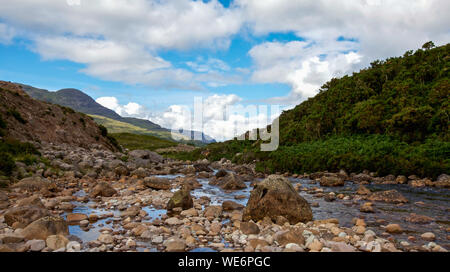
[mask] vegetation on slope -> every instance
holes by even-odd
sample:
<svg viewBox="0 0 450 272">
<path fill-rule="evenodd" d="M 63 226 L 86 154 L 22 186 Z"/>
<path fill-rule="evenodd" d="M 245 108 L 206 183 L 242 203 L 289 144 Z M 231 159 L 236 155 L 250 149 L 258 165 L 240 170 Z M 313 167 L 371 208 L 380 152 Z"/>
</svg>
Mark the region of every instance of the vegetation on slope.
<svg viewBox="0 0 450 272">
<path fill-rule="evenodd" d="M 148 135 L 142 135 L 127 133 L 118 133 L 116 134 L 111 134 L 122 146 L 130 150 L 144 149 L 153 151 L 160 148 L 164 148 L 176 146 L 179 144 L 176 142 L 163 139 L 154 136 Z"/>
<path fill-rule="evenodd" d="M 370 67 L 352 75 L 337 79 L 333 79 L 322 86 L 318 95 L 283 113 L 280 117 L 280 148 L 273 152 L 259 152 L 259 142 L 231 140 L 227 142 L 209 145 L 205 148 L 191 153 L 177 154 L 179 158 L 192 160 L 207 156 L 211 160 L 217 160 L 223 157 L 239 162 L 256 162 L 258 170 L 267 172 L 284 171 L 299 173 L 328 170 L 332 171 L 343 169 L 352 172 L 359 172 L 365 169 L 383 174 L 417 174 L 423 176 L 435 177 L 440 174 L 450 172 L 450 146 L 449 142 L 450 114 L 450 79 L 448 74 L 450 63 L 450 44 L 435 48 L 432 43 L 428 43 L 415 52 L 407 51 L 404 56 L 373 62 Z"/>
</svg>

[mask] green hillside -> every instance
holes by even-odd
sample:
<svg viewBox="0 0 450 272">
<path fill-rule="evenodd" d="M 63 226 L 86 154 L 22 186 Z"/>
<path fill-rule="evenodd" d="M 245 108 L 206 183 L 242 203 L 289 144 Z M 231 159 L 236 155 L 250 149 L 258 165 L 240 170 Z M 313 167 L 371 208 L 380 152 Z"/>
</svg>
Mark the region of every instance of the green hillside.
<svg viewBox="0 0 450 272">
<path fill-rule="evenodd" d="M 117 133 L 111 135 L 116 138 L 119 143 L 126 148 L 130 150 L 142 149 L 151 150 L 153 151 L 160 148 L 164 148 L 177 146 L 180 143 L 159 138 L 154 136 L 148 135 L 142 135 L 127 133 Z"/>
<path fill-rule="evenodd" d="M 435 177 L 440 174 L 450 172 L 450 80 L 449 76 L 450 56 L 450 44 L 435 48 L 431 42 L 416 51 L 408 51 L 401 57 L 390 58 L 384 61 L 374 61 L 370 67 L 352 75 L 337 79 L 333 79 L 323 85 L 318 94 L 280 116 L 280 148 L 272 152 L 260 152 L 258 143 L 247 141 L 232 141 L 208 145 L 209 159 L 216 160 L 225 157 L 238 162 L 256 162 L 258 170 L 267 172 L 286 171 L 301 173 L 327 170 L 332 171 L 343 169 L 352 172 L 367 170 L 374 171 L 381 175 L 392 174 L 417 175 Z M 191 159 L 201 158 L 201 149 L 191 153 L 182 155 Z"/>
</svg>

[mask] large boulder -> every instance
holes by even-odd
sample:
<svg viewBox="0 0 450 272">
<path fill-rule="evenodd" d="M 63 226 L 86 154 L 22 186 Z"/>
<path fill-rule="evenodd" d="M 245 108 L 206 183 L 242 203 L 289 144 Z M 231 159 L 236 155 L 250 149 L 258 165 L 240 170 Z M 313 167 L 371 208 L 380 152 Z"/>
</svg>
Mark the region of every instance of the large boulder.
<svg viewBox="0 0 450 272">
<path fill-rule="evenodd" d="M 90 196 L 95 198 L 95 197 L 99 196 L 106 197 L 110 197 L 117 193 L 117 192 L 109 183 L 105 182 L 99 182 L 92 190 L 90 193 Z"/>
<path fill-rule="evenodd" d="M 219 181 L 219 185 L 222 189 L 227 190 L 238 190 L 247 188 L 246 184 L 243 181 L 240 177 L 235 174 L 230 172 L 231 173 L 229 173 Z"/>
<path fill-rule="evenodd" d="M 69 231 L 67 222 L 62 218 L 58 216 L 46 216 L 35 221 L 30 224 L 24 229 L 23 228 L 22 234 L 26 239 L 30 240 L 35 239 L 46 240 L 48 236 L 53 235 L 68 235 Z"/>
<path fill-rule="evenodd" d="M 213 170 L 209 165 L 208 163 L 197 163 L 193 165 L 197 173 L 198 172 L 213 172 Z"/>
<path fill-rule="evenodd" d="M 446 174 L 441 174 L 434 183 L 435 186 L 437 187 L 446 188 L 450 188 L 450 176 Z"/>
<path fill-rule="evenodd" d="M 255 222 L 262 219 L 267 216 L 274 221 L 281 215 L 287 219 L 291 224 L 295 224 L 299 222 L 307 222 L 312 220 L 312 212 L 308 202 L 297 193 L 291 184 L 286 178 L 279 175 L 271 175 L 264 180 L 256 185 L 252 191 L 248 202 L 243 214 L 243 221 L 248 221 L 252 218 Z"/>
<path fill-rule="evenodd" d="M 25 227 L 34 221 L 46 216 L 50 215 L 50 212 L 46 209 L 42 207 L 36 206 L 18 206 L 20 207 L 15 207 L 8 209 L 4 215 L 5 222 L 10 226 L 13 226 L 23 228 Z"/>
<path fill-rule="evenodd" d="M 186 190 L 178 190 L 170 199 L 167 204 L 167 210 L 172 210 L 175 208 L 179 207 L 185 210 L 189 209 L 193 207 L 193 200 L 191 196 L 190 191 Z"/>
<path fill-rule="evenodd" d="M 151 177 L 146 177 L 144 180 L 144 184 L 145 186 L 154 190 L 167 190 L 171 189 L 171 182 L 167 179 L 163 178 Z"/>
<path fill-rule="evenodd" d="M 402 203 L 406 203 L 409 201 L 405 197 L 396 190 L 390 190 L 386 191 L 381 191 L 372 193 L 368 198 L 371 201 L 375 201 L 391 203 L 397 203 L 395 204 Z"/>
</svg>

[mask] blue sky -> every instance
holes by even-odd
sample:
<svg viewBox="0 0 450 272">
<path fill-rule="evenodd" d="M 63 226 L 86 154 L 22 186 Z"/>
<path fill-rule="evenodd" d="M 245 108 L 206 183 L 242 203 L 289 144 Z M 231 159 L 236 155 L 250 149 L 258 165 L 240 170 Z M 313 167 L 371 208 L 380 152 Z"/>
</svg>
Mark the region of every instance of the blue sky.
<svg viewBox="0 0 450 272">
<path fill-rule="evenodd" d="M 218 0 L 202 1 L 178 0 L 166 1 L 146 0 L 124 1 L 91 0 L 31 1 L 24 0 L 0 1 L 0 80 L 14 81 L 49 90 L 58 90 L 64 88 L 78 88 L 121 115 L 149 119 L 166 127 L 189 123 L 187 110 L 192 108 L 194 97 L 202 96 L 208 109 L 204 115 L 206 132 L 218 139 L 226 139 L 233 136 L 224 130 L 231 124 L 222 118 L 225 107 L 241 104 L 278 105 L 289 108 L 316 94 L 321 85 L 333 77 L 339 77 L 359 70 L 374 60 L 403 54 L 407 50 L 416 49 L 431 39 L 438 45 L 448 43 L 450 22 L 446 13 L 450 4 L 442 0 L 421 1 L 387 0 L 330 1 L 326 0 L 310 1 Z M 264 119 L 260 116 L 246 122 L 254 126 L 263 126 L 257 120 Z M 268 123 L 275 116 L 267 116 Z M 236 120 L 241 120 L 243 116 L 235 116 Z"/>
</svg>

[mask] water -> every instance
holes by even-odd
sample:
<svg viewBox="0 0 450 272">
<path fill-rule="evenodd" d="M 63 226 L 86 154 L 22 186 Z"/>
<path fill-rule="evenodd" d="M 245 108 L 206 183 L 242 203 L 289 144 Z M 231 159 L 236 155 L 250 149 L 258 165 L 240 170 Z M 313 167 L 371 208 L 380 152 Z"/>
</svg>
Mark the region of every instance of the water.
<svg viewBox="0 0 450 272">
<path fill-rule="evenodd" d="M 381 219 L 386 220 L 384 224 L 397 223 L 404 229 L 405 233 L 393 236 L 398 241 L 407 240 L 408 235 L 414 235 L 418 240 L 414 243 L 409 241 L 410 244 L 421 245 L 427 243 L 419 238 L 421 233 L 432 232 L 436 235 L 436 243 L 449 249 L 446 228 L 450 227 L 450 190 L 446 189 L 426 187 L 422 188 L 415 188 L 405 185 L 394 185 L 372 184 L 365 186 L 372 191 L 390 190 L 395 189 L 408 199 L 409 203 L 398 205 L 378 202 L 374 202 L 375 213 L 362 213 L 358 210 L 364 201 L 355 202 L 351 200 L 338 200 L 331 202 L 325 201 L 323 197 L 318 198 L 313 195 L 303 191 L 298 193 L 310 203 L 317 202 L 320 206 L 311 208 L 315 220 L 334 218 L 338 218 L 341 226 L 349 227 L 353 226 L 352 220 L 356 217 L 365 219 L 367 226 L 379 235 L 383 233 L 385 229 L 376 221 Z M 96 240 L 102 228 L 109 228 L 115 231 L 123 229 L 119 224 L 115 224 L 113 220 L 120 218 L 120 210 L 106 210 L 102 208 L 91 208 L 90 205 L 96 202 L 83 203 L 79 202 L 71 202 L 77 206 L 72 212 L 77 213 L 89 214 L 94 213 L 98 215 L 112 212 L 115 218 L 106 218 L 90 224 L 90 229 L 86 231 L 78 226 L 69 226 L 69 233 L 78 237 L 84 242 Z M 192 190 L 192 197 L 197 198 L 204 196 L 211 198 L 210 205 L 220 205 L 225 201 L 230 200 L 245 206 L 248 200 L 252 188 L 249 182 L 245 182 L 247 189 L 232 191 L 223 190 L 217 186 L 208 184 L 209 179 L 197 179 L 203 187 Z M 300 183 L 302 187 L 308 189 L 321 188 L 325 194 L 333 191 L 337 194 L 353 195 L 359 186 L 347 181 L 343 187 L 321 187 L 317 184 L 312 184 L 310 180 L 293 178 L 289 178 L 293 185 Z M 166 214 L 166 210 L 148 206 L 143 208 L 148 214 L 141 222 L 149 222 L 161 217 Z M 404 220 L 412 213 L 431 217 L 436 220 L 428 224 L 414 224 Z M 150 242 L 137 240 L 138 246 L 137 250 L 141 251 L 146 248 L 153 252 L 158 250 Z M 178 175 L 159 175 L 156 177 L 172 179 L 185 176 L 180 174 Z M 214 250 L 206 247 L 192 250 L 192 252 L 209 252 Z M 86 194 L 81 190 L 74 195 L 82 197 Z M 229 219 L 221 221 L 224 225 L 228 223 Z M 423 205 L 417 205 L 416 202 L 423 202 Z M 243 198 L 235 198 L 238 196 L 246 196 Z"/>
</svg>

